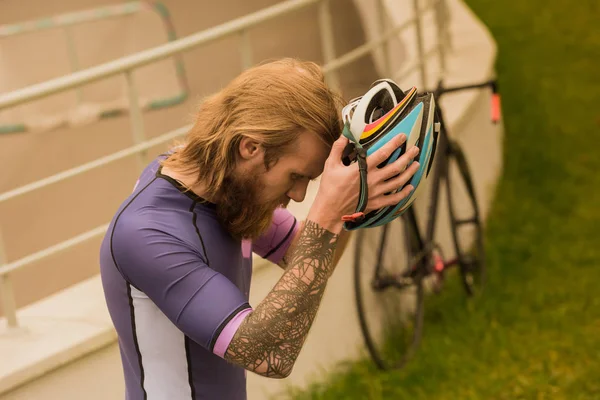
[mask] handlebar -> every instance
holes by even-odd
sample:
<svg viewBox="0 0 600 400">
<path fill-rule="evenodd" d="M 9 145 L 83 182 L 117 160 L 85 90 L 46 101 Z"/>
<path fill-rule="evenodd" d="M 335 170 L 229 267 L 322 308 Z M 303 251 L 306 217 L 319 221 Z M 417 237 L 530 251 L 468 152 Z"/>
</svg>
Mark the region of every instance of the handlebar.
<svg viewBox="0 0 600 400">
<path fill-rule="evenodd" d="M 475 84 L 456 86 L 448 87 L 444 87 L 441 79 L 433 93 L 436 100 L 444 94 L 454 92 L 490 87 L 492 90 L 492 94 L 490 108 L 490 116 L 493 123 L 498 123 L 501 117 L 501 105 L 500 94 L 498 90 L 497 80 L 494 79 Z"/>
</svg>

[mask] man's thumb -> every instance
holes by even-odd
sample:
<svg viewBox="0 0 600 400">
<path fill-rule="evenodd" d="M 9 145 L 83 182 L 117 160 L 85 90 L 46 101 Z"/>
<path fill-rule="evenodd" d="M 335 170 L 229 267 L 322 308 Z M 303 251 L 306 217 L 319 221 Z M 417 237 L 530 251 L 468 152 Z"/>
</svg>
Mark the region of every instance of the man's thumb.
<svg viewBox="0 0 600 400">
<path fill-rule="evenodd" d="M 333 144 L 332 148 L 330 152 L 330 159 L 331 159 L 335 162 L 341 162 L 344 150 L 348 144 L 350 140 L 343 135 L 340 135 L 340 136 Z"/>
</svg>

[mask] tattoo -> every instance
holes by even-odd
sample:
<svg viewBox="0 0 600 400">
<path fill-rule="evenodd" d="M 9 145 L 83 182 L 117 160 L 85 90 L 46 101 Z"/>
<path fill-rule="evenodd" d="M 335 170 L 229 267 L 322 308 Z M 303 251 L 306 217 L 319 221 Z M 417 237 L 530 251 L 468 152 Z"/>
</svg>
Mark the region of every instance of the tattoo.
<svg viewBox="0 0 600 400">
<path fill-rule="evenodd" d="M 284 270 L 290 265 L 289 263 L 291 255 L 293 254 L 293 250 L 294 250 L 297 244 L 299 238 L 299 234 L 297 234 L 297 237 L 293 239 L 291 244 L 285 253 L 281 260 L 277 265 Z M 302 233 L 304 227 L 305 221 L 301 221 L 300 226 L 299 233 Z"/>
<path fill-rule="evenodd" d="M 246 317 L 235 334 L 225 355 L 226 359 L 266 377 L 285 377 L 289 375 L 314 320 L 328 280 L 334 270 L 333 257 L 339 236 L 328 231 L 311 221 L 307 221 L 289 259 L 289 266 L 273 289 L 254 311 Z"/>
<path fill-rule="evenodd" d="M 287 255 L 284 255 L 280 262 L 277 265 L 281 268 L 285 270 L 288 267 L 289 263 Z"/>
</svg>

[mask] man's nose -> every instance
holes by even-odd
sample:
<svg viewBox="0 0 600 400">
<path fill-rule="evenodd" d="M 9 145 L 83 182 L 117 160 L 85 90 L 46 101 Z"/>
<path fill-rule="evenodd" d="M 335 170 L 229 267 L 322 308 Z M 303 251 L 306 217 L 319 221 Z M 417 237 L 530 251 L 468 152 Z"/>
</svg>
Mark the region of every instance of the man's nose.
<svg viewBox="0 0 600 400">
<path fill-rule="evenodd" d="M 308 183 L 307 181 L 300 181 L 295 183 L 293 187 L 288 191 L 287 196 L 296 202 L 302 202 L 304 199 L 306 195 Z"/>
</svg>

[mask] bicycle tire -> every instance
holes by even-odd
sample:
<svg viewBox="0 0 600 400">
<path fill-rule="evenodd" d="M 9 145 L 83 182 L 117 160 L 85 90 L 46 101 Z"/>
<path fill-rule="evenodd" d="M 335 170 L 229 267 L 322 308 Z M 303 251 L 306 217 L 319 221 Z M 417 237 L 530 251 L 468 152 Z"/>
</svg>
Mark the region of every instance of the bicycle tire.
<svg viewBox="0 0 600 400">
<path fill-rule="evenodd" d="M 484 289 L 487 277 L 487 271 L 483 233 L 480 212 L 470 171 L 465 155 L 459 145 L 454 142 L 449 142 L 450 150 L 448 158 L 448 173 L 446 177 L 446 186 L 451 230 L 462 282 L 465 290 L 469 296 L 481 293 Z M 465 218 L 459 215 L 457 198 L 456 194 L 457 182 L 453 181 L 452 167 L 453 161 L 458 169 L 458 175 L 464 186 L 468 198 L 466 206 L 470 205 L 472 216 Z M 472 240 L 466 239 L 471 245 L 465 246 L 462 242 L 459 232 L 461 225 L 473 225 Z M 460 204 L 465 207 L 465 201 Z"/>
<path fill-rule="evenodd" d="M 398 292 L 406 289 L 401 289 L 391 286 L 383 290 L 387 292 L 388 298 L 384 298 L 387 293 L 379 293 L 370 285 L 365 285 L 364 276 L 376 276 L 378 270 L 381 274 L 383 263 L 389 265 L 391 256 L 385 242 L 397 242 L 394 233 L 400 234 L 406 250 L 405 267 L 410 269 L 410 262 L 418 251 L 415 237 L 416 231 L 408 219 L 403 216 L 381 227 L 362 229 L 358 231 L 355 246 L 354 276 L 355 298 L 360 327 L 364 342 L 370 356 L 379 369 L 384 370 L 402 368 L 413 355 L 420 342 L 423 323 L 423 278 L 418 273 L 414 281 L 414 304 L 414 311 L 407 321 L 402 322 L 400 317 L 392 326 L 377 327 L 369 317 L 378 318 L 376 307 L 383 306 L 387 303 L 407 309 L 407 301 L 402 304 L 395 299 L 405 298 L 407 291 L 403 294 L 391 295 L 390 291 Z M 376 260 L 365 260 L 369 252 L 369 248 L 373 243 L 373 237 L 377 245 Z M 411 335 L 410 340 L 405 348 L 401 342 L 407 334 Z M 390 249 L 401 247 L 397 244 Z M 392 313 L 397 319 L 397 314 Z M 386 249 L 388 253 L 386 258 Z"/>
</svg>

